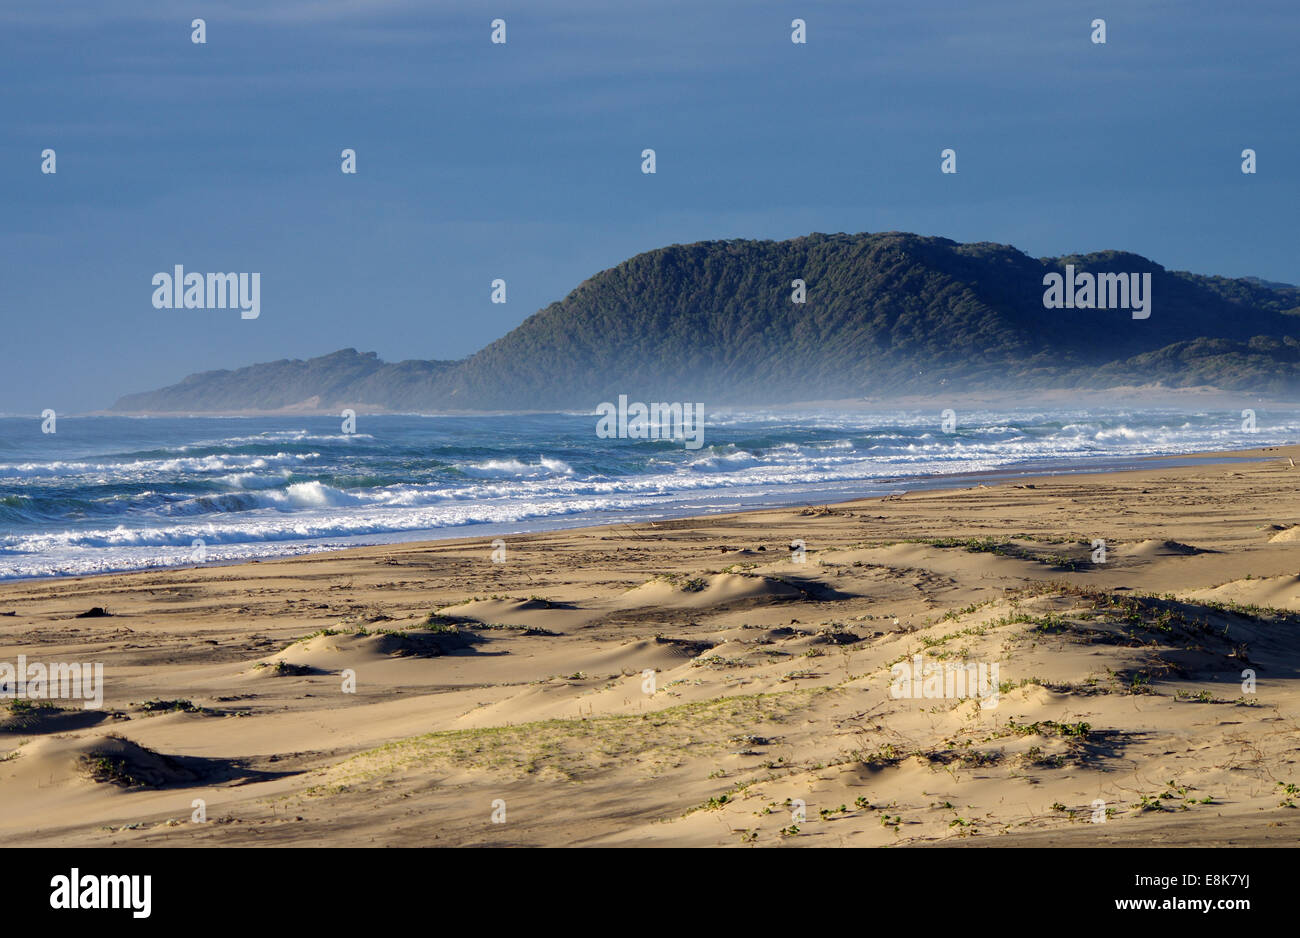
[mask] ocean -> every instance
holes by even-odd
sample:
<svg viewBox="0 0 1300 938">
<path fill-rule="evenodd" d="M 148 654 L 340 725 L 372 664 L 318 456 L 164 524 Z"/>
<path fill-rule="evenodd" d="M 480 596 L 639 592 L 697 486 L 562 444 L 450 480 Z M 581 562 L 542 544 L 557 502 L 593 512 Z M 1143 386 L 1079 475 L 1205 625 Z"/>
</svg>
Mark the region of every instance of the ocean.
<svg viewBox="0 0 1300 938">
<path fill-rule="evenodd" d="M 673 440 L 601 439 L 592 414 L 457 416 L 359 416 L 355 433 L 344 433 L 340 417 L 173 418 L 60 417 L 56 433 L 45 434 L 35 417 L 0 417 L 0 579 L 75 575 L 272 557 L 351 546 L 467 536 L 491 538 L 540 529 L 647 520 L 784 505 L 824 504 L 859 497 L 963 483 L 974 474 L 1023 475 L 1133 466 L 1141 457 L 1292 443 L 1300 439 L 1300 416 L 1259 411 L 1254 432 L 1245 431 L 1241 411 L 1115 410 L 1107 413 L 1027 410 L 961 412 L 951 433 L 944 431 L 938 411 L 744 411 L 706 413 L 703 447 L 692 450 Z"/>
</svg>

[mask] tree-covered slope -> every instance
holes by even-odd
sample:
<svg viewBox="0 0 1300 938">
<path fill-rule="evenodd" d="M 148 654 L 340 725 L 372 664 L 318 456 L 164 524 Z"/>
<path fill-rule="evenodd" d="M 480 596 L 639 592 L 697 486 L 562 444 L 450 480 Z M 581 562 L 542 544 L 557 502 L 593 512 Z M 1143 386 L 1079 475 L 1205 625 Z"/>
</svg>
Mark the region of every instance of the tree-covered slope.
<svg viewBox="0 0 1300 938">
<path fill-rule="evenodd" d="M 1172 272 L 1141 256 L 1113 251 L 1059 258 L 1032 259 L 1011 246 L 894 233 L 814 235 L 783 242 L 737 240 L 678 245 L 650 251 L 595 275 L 500 339 L 461 362 L 407 362 L 391 366 L 350 350 L 321 358 L 198 375 L 163 391 L 123 398 L 114 409 L 182 411 L 277 408 L 316 398 L 322 408 L 363 404 L 397 410 L 587 408 L 622 393 L 639 400 L 702 400 L 712 404 L 762 403 L 929 391 L 1163 382 L 1280 391 L 1300 382 L 1292 334 L 1300 323 L 1300 289 L 1285 285 Z M 1043 277 L 1070 264 L 1080 272 L 1151 274 L 1151 317 L 1133 320 L 1130 310 L 1045 309 Z M 806 303 L 792 302 L 792 280 L 806 282 Z"/>
</svg>

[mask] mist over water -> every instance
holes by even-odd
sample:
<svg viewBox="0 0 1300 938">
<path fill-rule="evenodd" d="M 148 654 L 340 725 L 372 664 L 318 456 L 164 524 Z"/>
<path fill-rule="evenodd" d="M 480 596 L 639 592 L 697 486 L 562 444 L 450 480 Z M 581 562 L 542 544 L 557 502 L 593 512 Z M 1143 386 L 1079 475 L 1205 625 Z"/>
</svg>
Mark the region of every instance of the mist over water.
<svg viewBox="0 0 1300 938">
<path fill-rule="evenodd" d="M 82 574 L 191 564 L 194 540 L 202 540 L 208 563 L 278 556 L 337 547 L 444 537 L 495 536 L 531 530 L 796 504 L 820 504 L 944 483 L 935 477 L 991 471 L 1039 472 L 1111 467 L 1149 456 L 1294 443 L 1300 438 L 1300 416 L 1258 411 L 1258 432 L 1244 432 L 1240 411 L 1117 410 L 1103 413 L 1060 410 L 959 412 L 956 431 L 945 434 L 936 412 L 767 412 L 759 410 L 707 413 L 703 448 L 688 451 L 679 441 L 597 438 L 594 415 L 563 414 L 454 417 L 360 416 L 355 434 L 343 434 L 339 418 L 59 418 L 57 434 L 42 434 L 38 418 L 0 418 L 0 578 Z"/>
</svg>

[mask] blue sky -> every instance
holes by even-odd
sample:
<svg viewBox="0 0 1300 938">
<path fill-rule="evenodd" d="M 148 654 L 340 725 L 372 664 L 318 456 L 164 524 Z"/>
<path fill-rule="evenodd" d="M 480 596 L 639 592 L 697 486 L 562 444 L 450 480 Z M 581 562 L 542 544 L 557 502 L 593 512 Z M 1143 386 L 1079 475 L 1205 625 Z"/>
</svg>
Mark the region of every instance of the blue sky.
<svg viewBox="0 0 1300 938">
<path fill-rule="evenodd" d="M 1300 282 L 1296 243 L 1300 7 L 1290 0 L 1229 4 L 1091 0 L 879 3 L 541 0 L 477 3 L 322 0 L 195 2 L 68 0 L 34 3 L 0 5 L 0 205 L 5 350 L 0 413 L 88 411 L 201 370 L 317 355 L 350 346 L 391 359 L 464 357 L 599 271 L 662 244 L 722 238 L 789 238 L 812 232 L 901 230 L 1014 245 L 1034 256 L 1111 249 L 1135 251 L 1174 269 Z M 151 276 L 178 263 L 188 270 L 261 272 L 262 316 L 245 322 L 233 311 L 153 309 Z M 1259 174 L 1242 175 L 1239 153 L 1248 146 L 1258 151 Z M 957 149 L 958 174 L 939 173 L 939 152 Z M 356 149 L 359 174 L 341 174 L 339 152 Z M 490 303 L 490 281 L 507 279 L 508 304 Z M 808 44 L 790 43 L 792 18 L 807 20 Z M 640 151 L 657 150 L 658 174 L 640 173 Z M 40 152 L 56 149 L 58 174 L 40 174 Z M 1089 42 L 1091 20 L 1107 19 L 1107 44 Z M 506 19 L 508 43 L 490 44 L 490 22 Z M 189 22 L 206 18 L 207 44 L 192 44 Z"/>
</svg>

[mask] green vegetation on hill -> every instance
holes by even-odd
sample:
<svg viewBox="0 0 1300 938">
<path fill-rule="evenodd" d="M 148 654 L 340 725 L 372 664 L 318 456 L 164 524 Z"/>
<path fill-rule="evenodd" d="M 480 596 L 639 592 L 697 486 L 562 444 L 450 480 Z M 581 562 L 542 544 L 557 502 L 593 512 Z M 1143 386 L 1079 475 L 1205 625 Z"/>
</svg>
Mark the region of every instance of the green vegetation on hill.
<svg viewBox="0 0 1300 938">
<path fill-rule="evenodd" d="M 1162 383 L 1277 392 L 1300 387 L 1299 289 L 1286 285 L 1168 271 L 1144 257 L 1115 251 L 1036 260 L 1009 246 L 894 233 L 815 235 L 780 242 L 736 240 L 675 245 L 644 253 L 593 277 L 462 362 L 410 361 L 390 365 L 351 349 L 307 361 L 284 361 L 192 376 L 169 388 L 122 398 L 114 410 L 184 412 L 359 407 L 394 410 L 446 410 L 588 408 L 625 392 L 634 400 L 702 400 L 714 405 L 956 391 Z M 1149 319 L 1134 320 L 1128 310 L 1044 309 L 1043 276 L 1070 263 L 1079 271 L 1152 274 L 1152 311 Z M 790 300 L 795 278 L 808 284 L 805 304 Z"/>
</svg>

